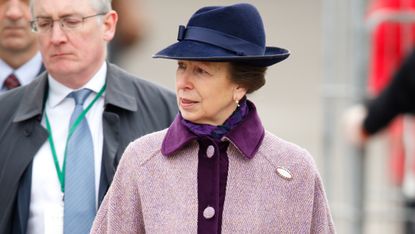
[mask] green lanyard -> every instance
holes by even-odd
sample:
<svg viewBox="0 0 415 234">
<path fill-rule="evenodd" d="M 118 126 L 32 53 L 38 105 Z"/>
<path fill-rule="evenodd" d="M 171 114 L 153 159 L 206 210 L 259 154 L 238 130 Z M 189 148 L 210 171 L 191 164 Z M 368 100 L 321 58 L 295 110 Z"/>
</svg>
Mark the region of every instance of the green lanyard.
<svg viewBox="0 0 415 234">
<path fill-rule="evenodd" d="M 65 181 L 66 158 L 66 156 L 67 144 L 75 130 L 81 122 L 87 113 L 91 108 L 96 101 L 101 97 L 106 87 L 106 83 L 104 85 L 93 100 L 88 106 L 78 117 L 70 128 L 68 134 L 66 141 L 65 149 L 64 154 L 64 159 L 62 169 L 60 168 L 54 143 L 52 134 L 52 130 L 50 124 L 50 123 L 47 115 L 45 111 L 45 119 L 46 125 L 49 135 L 48 139 L 51 149 L 57 174 L 60 184 L 62 193 L 64 193 Z"/>
</svg>

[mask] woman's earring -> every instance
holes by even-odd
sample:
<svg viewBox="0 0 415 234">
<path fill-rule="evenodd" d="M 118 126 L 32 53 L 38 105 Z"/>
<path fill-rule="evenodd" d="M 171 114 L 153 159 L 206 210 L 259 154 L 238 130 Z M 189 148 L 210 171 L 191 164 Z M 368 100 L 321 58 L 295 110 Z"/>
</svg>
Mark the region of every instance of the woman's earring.
<svg viewBox="0 0 415 234">
<path fill-rule="evenodd" d="M 240 107 L 239 100 L 236 99 L 235 102 L 237 105 L 237 107 Z"/>
</svg>

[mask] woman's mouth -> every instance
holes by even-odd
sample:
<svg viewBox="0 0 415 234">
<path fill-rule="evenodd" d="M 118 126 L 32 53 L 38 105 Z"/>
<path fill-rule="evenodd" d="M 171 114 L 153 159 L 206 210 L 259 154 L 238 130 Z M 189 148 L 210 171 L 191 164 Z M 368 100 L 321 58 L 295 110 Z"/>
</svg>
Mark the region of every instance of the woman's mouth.
<svg viewBox="0 0 415 234">
<path fill-rule="evenodd" d="M 199 103 L 199 102 L 188 99 L 182 98 L 180 98 L 180 106 L 184 108 L 189 108 L 193 106 L 195 104 Z"/>
</svg>

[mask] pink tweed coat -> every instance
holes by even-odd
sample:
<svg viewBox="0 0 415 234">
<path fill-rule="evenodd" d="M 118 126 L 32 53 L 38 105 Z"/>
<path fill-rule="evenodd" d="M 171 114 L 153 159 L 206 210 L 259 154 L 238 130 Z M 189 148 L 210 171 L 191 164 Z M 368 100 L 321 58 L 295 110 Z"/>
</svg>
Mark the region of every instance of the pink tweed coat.
<svg viewBox="0 0 415 234">
<path fill-rule="evenodd" d="M 322 182 L 313 159 L 307 151 L 293 144 L 279 138 L 269 132 L 265 131 L 264 139 L 255 156 L 252 160 L 246 160 L 232 143 L 228 146 L 229 167 L 225 201 L 223 210 L 222 233 L 326 233 L 335 233 L 334 226 Z M 92 233 L 197 233 L 198 208 L 197 185 L 198 144 L 194 142 L 171 157 L 164 157 L 161 152 L 161 146 L 167 130 L 163 130 L 143 137 L 131 143 L 124 154 L 121 161 L 112 184 L 99 210 L 92 229 Z M 283 168 L 290 173 L 291 178 L 285 178 L 279 168 Z"/>
</svg>

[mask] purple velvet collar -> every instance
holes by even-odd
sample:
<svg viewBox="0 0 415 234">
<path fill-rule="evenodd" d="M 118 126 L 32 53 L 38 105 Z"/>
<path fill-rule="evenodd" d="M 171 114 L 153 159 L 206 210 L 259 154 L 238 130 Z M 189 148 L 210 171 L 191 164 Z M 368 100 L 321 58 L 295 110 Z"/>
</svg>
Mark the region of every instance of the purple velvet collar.
<svg viewBox="0 0 415 234">
<path fill-rule="evenodd" d="M 215 126 L 207 124 L 196 124 L 186 120 L 182 118 L 181 120 L 182 124 L 186 126 L 189 130 L 199 137 L 208 136 L 217 140 L 220 140 L 224 136 L 232 129 L 240 123 L 248 115 L 249 109 L 246 102 L 246 98 L 244 98 L 239 102 L 240 104 L 232 114 L 223 124 L 219 126 Z"/>
<path fill-rule="evenodd" d="M 257 151 L 262 142 L 264 135 L 264 129 L 257 113 L 255 105 L 247 99 L 247 104 L 249 111 L 246 117 L 238 125 L 233 128 L 222 137 L 222 140 L 227 139 L 247 158 L 252 159 Z M 199 136 L 189 130 L 182 122 L 182 118 L 179 113 L 169 128 L 163 141 L 161 151 L 164 156 L 170 156 L 186 146 L 192 141 L 196 140 Z"/>
</svg>

